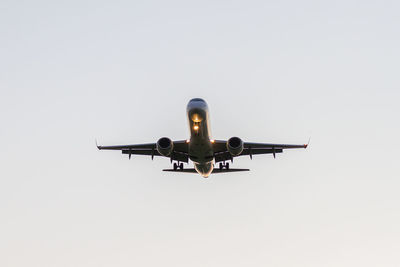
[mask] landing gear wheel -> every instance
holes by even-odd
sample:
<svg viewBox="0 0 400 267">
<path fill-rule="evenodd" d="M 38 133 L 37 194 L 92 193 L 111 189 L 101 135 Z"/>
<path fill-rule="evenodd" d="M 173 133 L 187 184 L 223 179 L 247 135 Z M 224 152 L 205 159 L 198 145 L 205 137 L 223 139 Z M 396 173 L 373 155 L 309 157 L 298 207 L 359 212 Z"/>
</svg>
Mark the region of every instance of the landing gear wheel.
<svg viewBox="0 0 400 267">
<path fill-rule="evenodd" d="M 180 163 L 179 167 L 182 171 L 184 168 L 184 167 L 183 163 Z"/>
<path fill-rule="evenodd" d="M 229 163 L 226 163 L 225 166 L 225 167 L 228 171 L 229 167 Z"/>
<path fill-rule="evenodd" d="M 223 163 L 219 163 L 219 169 L 222 170 L 224 166 Z"/>
<path fill-rule="evenodd" d="M 177 163 L 173 163 L 173 169 L 176 170 L 177 170 L 178 166 Z"/>
</svg>

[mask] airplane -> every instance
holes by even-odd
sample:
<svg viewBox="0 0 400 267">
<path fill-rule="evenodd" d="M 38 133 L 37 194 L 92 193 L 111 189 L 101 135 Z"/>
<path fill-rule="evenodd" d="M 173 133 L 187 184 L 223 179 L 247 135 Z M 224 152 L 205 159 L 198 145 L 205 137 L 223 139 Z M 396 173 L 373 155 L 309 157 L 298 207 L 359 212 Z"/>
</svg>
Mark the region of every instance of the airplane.
<svg viewBox="0 0 400 267">
<path fill-rule="evenodd" d="M 149 155 L 152 159 L 156 156 L 168 157 L 173 165 L 173 169 L 165 169 L 162 171 L 174 172 L 193 173 L 197 173 L 205 178 L 209 177 L 211 173 L 219 173 L 249 171 L 249 169 L 238 169 L 230 168 L 229 161 L 233 162 L 234 157 L 247 155 L 252 159 L 253 155 L 266 154 L 272 154 L 275 159 L 276 153 L 282 153 L 284 149 L 307 148 L 308 144 L 299 145 L 285 144 L 261 143 L 244 142 L 238 137 L 232 137 L 227 140 L 215 140 L 210 138 L 209 111 L 207 103 L 202 98 L 192 98 L 187 105 L 187 116 L 189 123 L 190 135 L 190 139 L 186 140 L 173 141 L 167 137 L 162 137 L 155 143 L 125 145 L 107 146 L 102 146 L 96 145 L 99 150 L 119 150 L 128 155 L 130 160 L 131 155 Z M 190 159 L 193 163 L 195 168 L 184 168 L 183 163 L 189 163 Z M 219 163 L 219 168 L 213 168 L 216 163 Z"/>
</svg>

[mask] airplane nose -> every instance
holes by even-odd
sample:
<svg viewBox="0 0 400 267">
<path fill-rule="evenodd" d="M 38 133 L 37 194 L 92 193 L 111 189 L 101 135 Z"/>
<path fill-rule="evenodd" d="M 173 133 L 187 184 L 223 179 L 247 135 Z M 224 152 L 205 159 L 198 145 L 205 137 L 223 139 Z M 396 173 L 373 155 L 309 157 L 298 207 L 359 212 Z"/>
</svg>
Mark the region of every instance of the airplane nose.
<svg viewBox="0 0 400 267">
<path fill-rule="evenodd" d="M 203 99 L 199 98 L 193 98 L 195 99 L 191 99 L 188 104 L 187 107 L 188 110 L 199 109 L 207 109 L 207 104 Z"/>
<path fill-rule="evenodd" d="M 203 99 L 197 98 L 193 98 L 195 99 L 190 100 L 187 106 L 187 112 L 190 119 L 191 120 L 194 122 L 198 123 L 202 121 L 207 118 L 208 107 L 206 103 Z"/>
</svg>

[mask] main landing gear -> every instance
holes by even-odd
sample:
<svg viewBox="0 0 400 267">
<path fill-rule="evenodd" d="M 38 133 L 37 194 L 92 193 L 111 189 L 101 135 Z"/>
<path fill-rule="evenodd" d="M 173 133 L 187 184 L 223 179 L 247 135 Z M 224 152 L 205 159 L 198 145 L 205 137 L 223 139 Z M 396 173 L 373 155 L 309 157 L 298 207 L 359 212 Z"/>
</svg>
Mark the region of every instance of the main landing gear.
<svg viewBox="0 0 400 267">
<path fill-rule="evenodd" d="M 228 170 L 229 168 L 229 163 L 228 162 L 226 163 L 224 162 L 225 163 L 220 162 L 222 163 L 219 163 L 219 168 L 220 170 L 224 169 L 224 168 Z"/>
<path fill-rule="evenodd" d="M 173 165 L 173 169 L 176 170 L 179 168 L 179 169 L 183 170 L 184 168 L 184 167 L 183 163 L 179 163 L 178 161 L 178 163 L 174 162 Z"/>
</svg>

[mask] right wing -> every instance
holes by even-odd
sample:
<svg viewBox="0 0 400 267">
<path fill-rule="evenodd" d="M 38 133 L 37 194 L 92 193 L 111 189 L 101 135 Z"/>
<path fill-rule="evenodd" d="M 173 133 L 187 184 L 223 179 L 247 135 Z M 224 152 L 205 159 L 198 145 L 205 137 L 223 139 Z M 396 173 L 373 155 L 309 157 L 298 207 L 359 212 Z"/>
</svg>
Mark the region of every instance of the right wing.
<svg viewBox="0 0 400 267">
<path fill-rule="evenodd" d="M 100 146 L 96 144 L 99 150 L 120 150 L 124 154 L 128 154 L 130 159 L 132 155 L 148 155 L 152 157 L 157 156 L 163 156 L 157 151 L 157 147 L 156 143 L 148 143 L 146 144 L 132 144 L 126 145 L 104 146 Z M 189 158 L 188 153 L 188 145 L 185 139 L 178 141 L 173 141 L 174 146 L 173 147 L 173 151 L 169 157 L 171 160 L 176 160 L 182 162 L 186 162 L 187 164 Z"/>
</svg>

